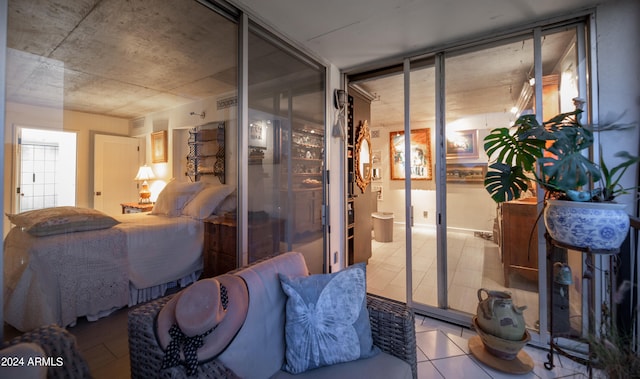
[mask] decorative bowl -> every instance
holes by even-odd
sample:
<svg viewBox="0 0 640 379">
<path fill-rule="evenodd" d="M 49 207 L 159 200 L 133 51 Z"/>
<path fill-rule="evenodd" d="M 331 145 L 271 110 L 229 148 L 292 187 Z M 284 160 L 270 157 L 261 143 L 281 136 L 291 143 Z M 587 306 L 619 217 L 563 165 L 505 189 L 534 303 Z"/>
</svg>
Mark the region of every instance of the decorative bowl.
<svg viewBox="0 0 640 379">
<path fill-rule="evenodd" d="M 530 340 L 530 335 L 526 329 L 522 338 L 516 341 L 512 340 L 503 339 L 487 333 L 482 330 L 477 321 L 477 317 L 473 317 L 473 324 L 486 350 L 493 355 L 501 359 L 508 360 L 514 360 L 520 351 Z"/>
<path fill-rule="evenodd" d="M 544 212 L 544 220 L 547 231 L 552 238 L 566 244 L 584 248 L 588 247 L 595 250 L 606 250 L 619 248 L 629 232 L 629 218 L 624 204 L 611 203 L 583 202 L 556 200 L 547 200 L 547 205 Z"/>
</svg>

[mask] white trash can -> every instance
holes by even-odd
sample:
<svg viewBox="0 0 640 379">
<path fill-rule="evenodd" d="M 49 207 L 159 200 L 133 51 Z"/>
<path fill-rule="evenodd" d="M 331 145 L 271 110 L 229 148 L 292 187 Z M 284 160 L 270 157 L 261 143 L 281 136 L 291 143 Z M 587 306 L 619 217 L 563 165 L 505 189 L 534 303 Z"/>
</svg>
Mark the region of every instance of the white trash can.
<svg viewBox="0 0 640 379">
<path fill-rule="evenodd" d="M 393 242 L 393 225 L 394 217 L 392 212 L 373 212 L 372 216 L 374 235 L 374 239 L 378 242 Z"/>
</svg>

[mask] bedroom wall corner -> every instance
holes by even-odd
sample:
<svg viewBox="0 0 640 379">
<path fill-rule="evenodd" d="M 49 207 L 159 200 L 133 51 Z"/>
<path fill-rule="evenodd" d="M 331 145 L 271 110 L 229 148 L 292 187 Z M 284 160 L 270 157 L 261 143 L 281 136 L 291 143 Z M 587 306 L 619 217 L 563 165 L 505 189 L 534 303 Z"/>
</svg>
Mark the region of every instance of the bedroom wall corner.
<svg viewBox="0 0 640 379">
<path fill-rule="evenodd" d="M 77 167 L 76 190 L 76 205 L 80 207 L 92 207 L 93 201 L 93 134 L 105 134 L 121 136 L 128 136 L 129 132 L 129 121 L 125 119 L 73 111 L 65 111 L 63 113 L 63 129 L 69 131 L 75 131 L 77 134 Z"/>
</svg>

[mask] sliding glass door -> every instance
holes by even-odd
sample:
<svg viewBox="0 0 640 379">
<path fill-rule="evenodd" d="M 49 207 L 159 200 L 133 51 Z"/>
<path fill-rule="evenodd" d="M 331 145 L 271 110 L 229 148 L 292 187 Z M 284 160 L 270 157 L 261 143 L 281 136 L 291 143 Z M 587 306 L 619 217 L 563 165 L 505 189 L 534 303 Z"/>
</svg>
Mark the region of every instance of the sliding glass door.
<svg viewBox="0 0 640 379">
<path fill-rule="evenodd" d="M 543 237 L 538 227 L 543 193 L 534 189 L 522 199 L 501 204 L 495 203 L 484 188 L 484 179 L 490 160 L 483 148 L 483 140 L 493 128 L 511 126 L 521 114 L 535 114 L 541 121 L 573 108 L 572 99 L 578 95 L 587 99 L 585 25 L 579 23 L 556 29 L 538 29 L 483 44 L 405 60 L 404 64 L 377 71 L 350 76 L 350 84 L 371 94 L 372 149 L 381 151 L 380 180 L 371 183 L 381 190 L 376 209 L 394 214 L 394 241 L 390 243 L 373 242 L 373 255 L 369 262 L 369 292 L 412 303 L 418 311 L 469 325 L 476 310 L 479 288 L 510 292 L 516 305 L 526 305 L 525 320 L 529 330 L 547 332 L 547 262 Z M 576 288 L 571 288 L 572 310 L 566 321 L 576 318 L 579 330 L 582 296 L 579 280 Z M 582 271 L 582 261 L 570 252 L 564 259 L 577 274 Z"/>
<path fill-rule="evenodd" d="M 325 145 L 324 121 L 325 69 L 297 54 L 254 25 L 249 31 L 248 42 L 248 115 L 247 144 L 248 158 L 246 190 L 248 194 L 248 261 L 252 262 L 258 259 L 277 252 L 297 251 L 302 253 L 312 274 L 325 272 L 323 211 L 324 207 Z"/>
</svg>

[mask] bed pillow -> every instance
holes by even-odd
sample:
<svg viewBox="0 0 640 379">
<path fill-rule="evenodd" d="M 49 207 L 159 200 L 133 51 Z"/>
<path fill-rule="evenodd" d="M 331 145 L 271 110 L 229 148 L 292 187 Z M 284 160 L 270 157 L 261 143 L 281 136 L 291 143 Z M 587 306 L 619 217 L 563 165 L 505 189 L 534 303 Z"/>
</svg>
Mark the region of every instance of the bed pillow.
<svg viewBox="0 0 640 379">
<path fill-rule="evenodd" d="M 219 214 L 229 213 L 232 212 L 236 211 L 237 207 L 237 189 L 236 189 L 224 199 L 216 209 L 215 209 L 214 213 Z"/>
<path fill-rule="evenodd" d="M 234 188 L 228 185 L 219 185 L 215 186 L 207 186 L 194 196 L 186 205 L 182 211 L 182 214 L 199 220 L 209 217 L 230 193 L 233 192 Z"/>
<path fill-rule="evenodd" d="M 30 234 L 36 236 L 43 236 L 83 231 L 103 229 L 110 228 L 120 222 L 98 210 L 86 208 L 66 206 L 34 210 L 15 214 L 6 214 L 11 222 Z"/>
<path fill-rule="evenodd" d="M 364 263 L 359 263 L 336 273 L 294 278 L 279 274 L 281 285 L 288 298 L 286 305 L 285 332 L 285 341 L 286 345 L 284 370 L 293 374 L 297 374 L 314 368 L 371 357 L 381 351 L 373 345 L 369 316 L 366 304 L 366 267 Z"/>
<path fill-rule="evenodd" d="M 180 182 L 173 180 L 165 186 L 165 187 L 159 195 L 155 204 L 150 214 L 169 216 L 167 217 L 175 217 L 180 215 L 184 206 L 206 185 L 202 182 Z"/>
</svg>

